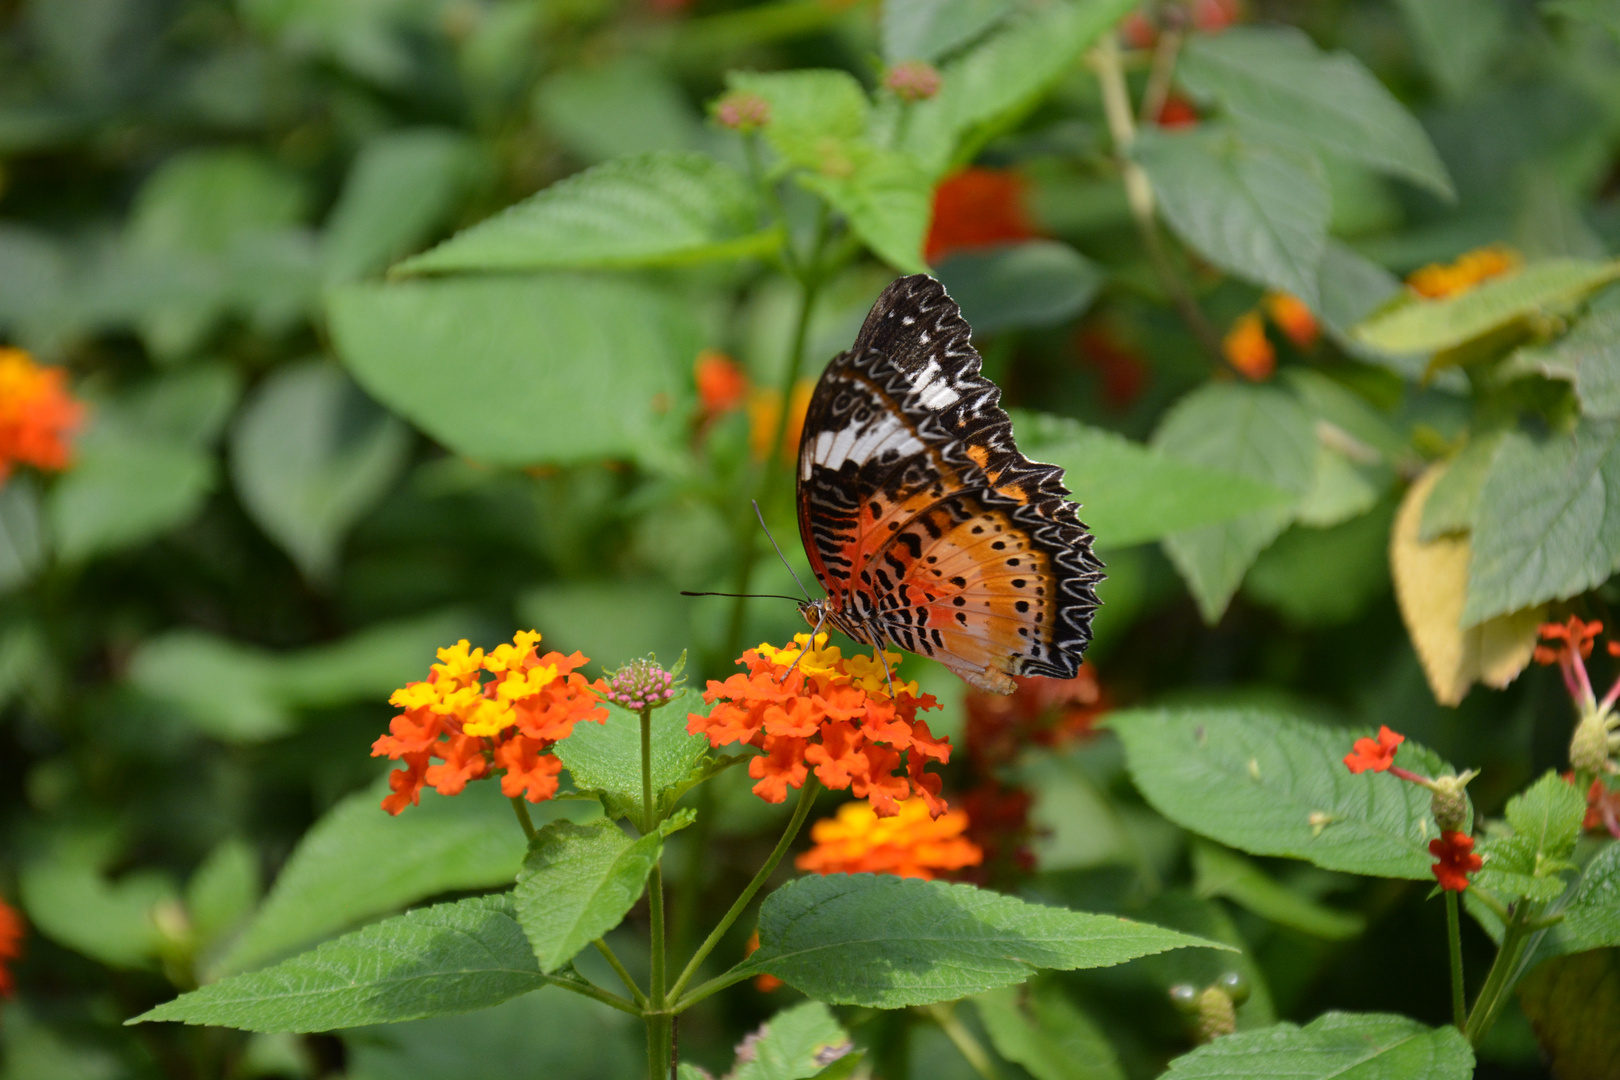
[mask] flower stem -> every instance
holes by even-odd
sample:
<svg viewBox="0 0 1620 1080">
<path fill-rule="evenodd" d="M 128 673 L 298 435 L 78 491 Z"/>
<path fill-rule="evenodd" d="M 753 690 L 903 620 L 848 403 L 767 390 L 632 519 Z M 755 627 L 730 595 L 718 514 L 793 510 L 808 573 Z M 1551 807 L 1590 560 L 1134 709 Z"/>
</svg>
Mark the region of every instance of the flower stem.
<svg viewBox="0 0 1620 1080">
<path fill-rule="evenodd" d="M 955 1015 L 953 1003 L 936 1003 L 927 1007 L 928 1013 L 967 1061 L 983 1080 L 1000 1080 L 1000 1075 L 988 1053 L 980 1042 L 961 1022 Z"/>
<path fill-rule="evenodd" d="M 666 1009 L 666 970 L 663 878 L 660 858 L 651 871 L 647 887 L 649 906 L 651 972 L 648 1002 L 643 1014 L 648 1040 L 648 1067 L 650 1080 L 669 1080 L 673 1069 L 673 1033 L 672 1016 Z M 656 831 L 659 821 L 658 809 L 653 800 L 651 761 L 651 735 L 652 709 L 649 705 L 640 710 L 641 761 L 643 805 L 642 832 L 646 836 Z"/>
<path fill-rule="evenodd" d="M 1454 1022 L 1459 1030 L 1466 1030 L 1467 1022 L 1460 936 L 1460 924 L 1458 894 L 1446 889 L 1445 896 L 1447 919 L 1453 1013 Z"/>
<path fill-rule="evenodd" d="M 602 989 L 590 983 L 569 978 L 541 974 L 541 978 L 548 983 L 603 1003 L 621 1011 L 638 1016 L 642 1015 L 642 1010 L 634 1003 L 618 995 Z"/>
<path fill-rule="evenodd" d="M 777 867 L 803 826 L 820 787 L 818 778 L 813 773 L 806 777 L 791 819 L 770 856 L 694 954 L 670 990 L 670 998 L 683 1008 L 686 1003 L 681 1001 L 681 994 L 703 962 L 740 915 Z"/>
<path fill-rule="evenodd" d="M 512 796 L 510 800 L 519 823 L 522 828 L 527 839 L 532 842 L 536 834 L 536 830 L 522 796 Z"/>
<path fill-rule="evenodd" d="M 625 967 L 604 939 L 598 938 L 592 943 L 612 968 L 630 993 L 638 1006 L 644 1009 L 648 1004 L 648 1000 Z"/>
<path fill-rule="evenodd" d="M 1502 941 L 1485 983 L 1467 1019 L 1465 1034 L 1474 1046 L 1478 1046 L 1493 1025 L 1511 986 L 1511 978 L 1517 967 L 1528 934 L 1527 924 L 1528 901 L 1520 897 L 1505 928 Z"/>
</svg>

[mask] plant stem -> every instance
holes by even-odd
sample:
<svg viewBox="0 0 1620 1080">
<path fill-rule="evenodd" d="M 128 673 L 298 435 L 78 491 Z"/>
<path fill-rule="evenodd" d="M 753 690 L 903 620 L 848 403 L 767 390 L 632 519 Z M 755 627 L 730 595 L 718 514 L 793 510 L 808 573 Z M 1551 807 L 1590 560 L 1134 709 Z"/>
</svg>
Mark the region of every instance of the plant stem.
<svg viewBox="0 0 1620 1080">
<path fill-rule="evenodd" d="M 926 1007 L 929 1014 L 983 1080 L 1000 1080 L 1000 1074 L 983 1046 L 955 1015 L 953 1003 L 937 1003 Z"/>
<path fill-rule="evenodd" d="M 643 1011 L 635 1003 L 618 995 L 602 989 L 588 982 L 542 974 L 541 976 L 547 983 L 593 999 L 635 1016 L 643 1016 Z"/>
<path fill-rule="evenodd" d="M 1511 986 L 1511 978 L 1518 964 L 1527 935 L 1528 900 L 1521 897 L 1513 909 L 1511 917 L 1506 925 L 1502 941 L 1485 983 L 1467 1019 L 1465 1034 L 1473 1045 L 1478 1046 L 1493 1024 Z"/>
<path fill-rule="evenodd" d="M 666 1012 L 648 1012 L 644 1014 L 648 1043 L 648 1075 L 651 1080 L 672 1080 L 673 1070 L 673 1017 Z"/>
<path fill-rule="evenodd" d="M 673 1036 L 672 1017 L 666 1010 L 666 970 L 663 878 L 660 858 L 652 868 L 648 884 L 650 936 L 650 985 L 647 1004 L 643 1013 L 648 1039 L 648 1064 L 650 1080 L 669 1080 L 673 1066 Z M 656 830 L 659 822 L 658 808 L 654 805 L 651 770 L 651 733 L 652 709 L 649 705 L 640 711 L 641 760 L 643 804 L 642 833 L 647 836 Z"/>
<path fill-rule="evenodd" d="M 670 996 L 682 1009 L 689 1003 L 681 999 L 682 992 L 696 973 L 704 960 L 745 909 L 754 896 L 765 883 L 781 861 L 802 827 L 820 788 L 820 782 L 813 773 L 806 777 L 791 819 L 770 856 L 694 954 L 670 990 Z"/>
<path fill-rule="evenodd" d="M 1183 33 L 1179 28 L 1169 27 L 1162 32 L 1156 45 L 1148 78 L 1138 116 L 1142 124 L 1155 123 L 1169 97 L 1176 60 L 1183 40 Z"/>
<path fill-rule="evenodd" d="M 1467 1023 L 1460 935 L 1460 926 L 1458 894 L 1446 889 L 1445 896 L 1447 919 L 1454 1024 L 1461 1030 L 1466 1030 Z"/>
<path fill-rule="evenodd" d="M 631 994 L 637 1005 L 644 1009 L 648 1004 L 648 1000 L 625 967 L 604 939 L 598 938 L 592 943 L 609 964 Z"/>
<path fill-rule="evenodd" d="M 536 830 L 522 796 L 512 796 L 510 800 L 519 823 L 529 841 L 533 840 L 536 834 Z"/>
<path fill-rule="evenodd" d="M 1216 363 L 1223 363 L 1220 335 L 1199 307 L 1190 290 L 1180 278 L 1164 247 L 1156 225 L 1154 196 L 1147 173 L 1129 156 L 1137 135 L 1118 47 L 1113 35 L 1104 35 L 1088 56 L 1098 78 L 1107 121 L 1129 206 L 1156 275 L 1180 315 L 1200 344 Z"/>
</svg>

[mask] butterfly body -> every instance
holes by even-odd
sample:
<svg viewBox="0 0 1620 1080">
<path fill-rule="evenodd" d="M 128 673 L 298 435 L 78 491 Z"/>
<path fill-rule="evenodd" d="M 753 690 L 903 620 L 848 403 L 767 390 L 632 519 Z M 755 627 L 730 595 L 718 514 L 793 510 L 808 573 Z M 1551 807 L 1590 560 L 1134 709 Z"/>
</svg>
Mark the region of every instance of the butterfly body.
<svg viewBox="0 0 1620 1080">
<path fill-rule="evenodd" d="M 1102 569 L 1055 466 L 1032 462 L 1017 450 L 998 388 L 979 374 L 981 361 L 970 342 L 971 330 L 940 284 L 924 274 L 893 282 L 877 300 L 851 350 L 833 358 L 811 398 L 800 448 L 798 481 L 800 537 L 827 598 L 800 606 L 808 622 L 824 621 L 867 646 L 893 645 L 938 659 L 975 686 L 996 692 L 1011 692 L 1015 675 L 1074 676 L 1087 642 Z"/>
</svg>

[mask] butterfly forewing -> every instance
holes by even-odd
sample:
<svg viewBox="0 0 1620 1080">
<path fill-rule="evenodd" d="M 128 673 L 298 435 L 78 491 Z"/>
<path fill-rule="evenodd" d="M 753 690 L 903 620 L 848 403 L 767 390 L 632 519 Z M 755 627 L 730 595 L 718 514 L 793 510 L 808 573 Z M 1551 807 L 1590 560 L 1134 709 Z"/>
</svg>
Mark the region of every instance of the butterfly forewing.
<svg viewBox="0 0 1620 1080">
<path fill-rule="evenodd" d="M 1011 675 L 1074 676 L 1088 641 L 1101 568 L 1056 467 L 1032 462 L 1017 451 L 997 387 L 982 377 L 969 326 L 937 280 L 918 275 L 897 280 L 878 298 L 852 349 L 832 360 L 811 399 L 801 444 L 798 482 L 800 531 L 813 568 L 829 596 L 828 609 L 839 628 L 870 645 L 888 642 L 939 659 L 975 685 L 1004 692 L 1012 688 Z"/>
</svg>

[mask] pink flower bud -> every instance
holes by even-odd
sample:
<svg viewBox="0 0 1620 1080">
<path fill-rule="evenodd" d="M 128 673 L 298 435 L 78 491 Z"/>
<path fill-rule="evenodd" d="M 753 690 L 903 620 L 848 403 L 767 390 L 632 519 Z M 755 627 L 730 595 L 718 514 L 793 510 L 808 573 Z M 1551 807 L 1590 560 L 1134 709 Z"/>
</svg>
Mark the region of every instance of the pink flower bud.
<svg viewBox="0 0 1620 1080">
<path fill-rule="evenodd" d="M 884 85 L 904 101 L 913 102 L 929 99 L 937 95 L 941 87 L 941 77 L 935 68 L 923 61 L 906 61 L 891 67 L 884 80 Z"/>
<path fill-rule="evenodd" d="M 748 132 L 766 126 L 771 120 L 769 103 L 758 95 L 745 92 L 734 92 L 721 97 L 714 109 L 715 118 L 722 126 L 742 132 Z"/>
</svg>

